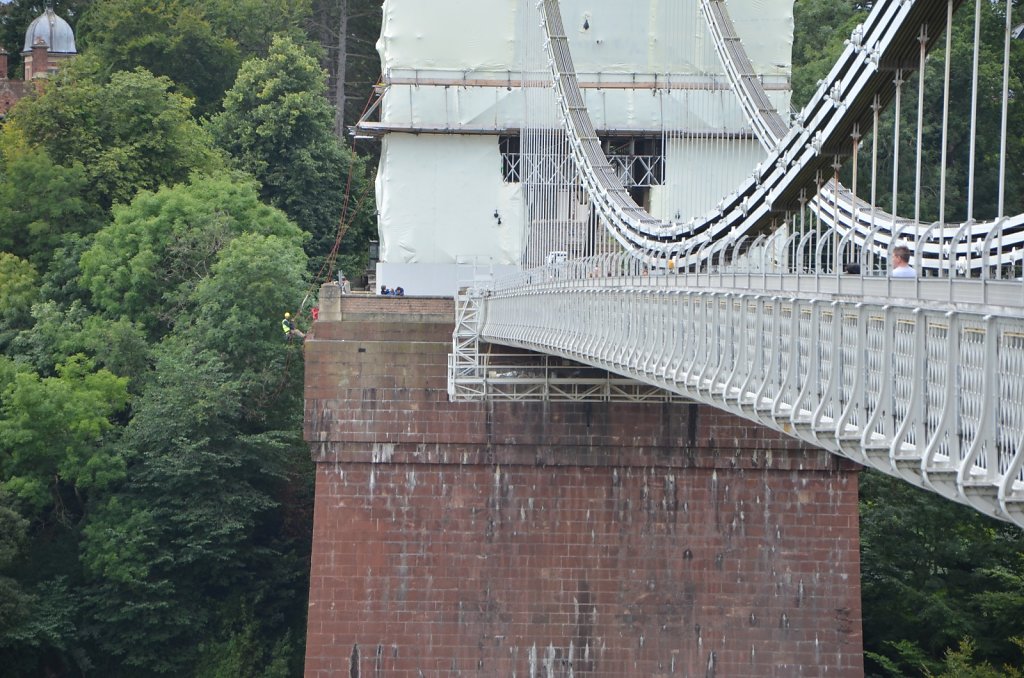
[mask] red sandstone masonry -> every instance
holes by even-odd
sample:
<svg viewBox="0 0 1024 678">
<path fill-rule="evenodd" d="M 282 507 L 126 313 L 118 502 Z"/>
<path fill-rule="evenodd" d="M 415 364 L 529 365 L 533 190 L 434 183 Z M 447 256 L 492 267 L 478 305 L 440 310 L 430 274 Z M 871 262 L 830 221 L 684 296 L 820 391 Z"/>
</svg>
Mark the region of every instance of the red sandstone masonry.
<svg viewBox="0 0 1024 678">
<path fill-rule="evenodd" d="M 771 431 L 707 407 L 683 404 L 448 403 L 445 373 L 454 315 L 451 299 L 332 297 L 322 294 L 322 319 L 306 344 L 306 438 L 318 463 L 306 676 L 603 676 L 862 676 L 856 471 L 853 466 Z"/>
</svg>

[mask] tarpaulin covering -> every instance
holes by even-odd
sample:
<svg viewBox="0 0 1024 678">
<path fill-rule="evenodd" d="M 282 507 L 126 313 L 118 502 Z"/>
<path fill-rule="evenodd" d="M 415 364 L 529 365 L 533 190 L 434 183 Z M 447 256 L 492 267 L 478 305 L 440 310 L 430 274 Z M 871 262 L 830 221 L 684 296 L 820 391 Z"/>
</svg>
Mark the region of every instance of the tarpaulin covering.
<svg viewBox="0 0 1024 678">
<path fill-rule="evenodd" d="M 376 188 L 382 262 L 389 264 L 449 264 L 464 256 L 486 256 L 497 264 L 519 264 L 527 237 L 521 186 L 505 182 L 498 136 L 518 133 L 528 117 L 521 82 L 541 84 L 550 76 L 544 69 L 527 68 L 527 39 L 541 19 L 534 0 L 385 0 L 379 49 L 387 90 L 381 106 L 380 125 L 385 131 Z M 731 94 L 696 0 L 562 0 L 560 6 L 577 73 L 597 130 L 654 135 L 666 128 L 697 135 L 709 132 L 741 134 L 748 131 L 741 110 Z M 778 110 L 788 111 L 793 20 L 791 0 L 729 0 L 728 9 L 746 50 Z M 747 138 L 719 158 L 711 158 L 708 146 L 677 139 L 665 147 L 667 181 L 686 184 L 688 177 L 714 164 L 724 190 L 688 197 L 675 189 L 675 206 L 666 206 L 666 187 L 653 188 L 650 209 L 660 217 L 680 209 L 696 214 L 707 209 L 754 168 L 758 146 Z"/>
</svg>

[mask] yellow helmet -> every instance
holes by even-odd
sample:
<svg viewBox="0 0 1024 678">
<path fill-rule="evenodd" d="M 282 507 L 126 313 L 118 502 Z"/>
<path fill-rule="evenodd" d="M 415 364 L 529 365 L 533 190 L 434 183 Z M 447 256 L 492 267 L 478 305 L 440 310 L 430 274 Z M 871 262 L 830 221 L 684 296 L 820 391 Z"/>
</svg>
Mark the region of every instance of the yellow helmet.
<svg viewBox="0 0 1024 678">
<path fill-rule="evenodd" d="M 290 314 L 289 312 L 285 312 L 284 314 L 284 318 L 290 318 Z"/>
</svg>

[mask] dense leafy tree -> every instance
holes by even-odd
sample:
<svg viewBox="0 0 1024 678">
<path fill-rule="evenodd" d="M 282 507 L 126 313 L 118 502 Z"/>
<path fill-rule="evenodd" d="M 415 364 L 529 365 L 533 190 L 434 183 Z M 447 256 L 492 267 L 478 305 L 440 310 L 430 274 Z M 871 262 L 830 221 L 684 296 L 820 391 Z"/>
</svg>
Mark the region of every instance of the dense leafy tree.
<svg viewBox="0 0 1024 678">
<path fill-rule="evenodd" d="M 302 27 L 310 12 L 310 0 L 192 0 L 202 7 L 212 25 L 216 26 L 238 44 L 243 58 L 254 56 L 264 57 L 268 54 L 274 35 L 285 35 L 299 43 L 308 43 L 309 39 Z"/>
<path fill-rule="evenodd" d="M 230 86 L 243 59 L 253 55 L 266 56 L 273 35 L 286 34 L 299 41 L 307 41 L 301 27 L 309 13 L 309 0 L 101 0 L 93 5 L 80 24 L 79 39 L 87 56 L 101 72 L 108 73 L 142 67 L 155 74 L 168 77 L 182 94 L 195 98 L 198 112 L 203 115 L 215 112 L 219 107 L 225 91 Z"/>
<path fill-rule="evenodd" d="M 125 318 L 109 319 L 94 314 L 77 299 L 65 307 L 51 299 L 32 306 L 33 323 L 30 329 L 21 331 L 11 342 L 11 349 L 18 354 L 20 360 L 30 365 L 41 375 L 56 375 L 56 366 L 69 355 L 83 354 L 91 358 L 97 367 L 102 367 L 119 376 L 129 378 L 129 390 L 136 393 L 148 369 L 150 347 L 143 329 L 137 324 Z"/>
<path fill-rule="evenodd" d="M 89 580 L 84 592 L 84 614 L 93 624 L 87 638 L 95 648 L 92 658 L 109 676 L 138 671 L 176 675 L 199 663 L 207 665 L 212 647 L 234 648 L 255 638 L 270 639 L 266 653 L 246 654 L 245 674 L 280 668 L 296 649 L 287 639 L 301 621 L 305 569 L 298 560 L 309 534 L 282 535 L 281 506 L 304 485 L 293 457 L 298 442 L 300 381 L 287 371 L 302 369 L 279 335 L 280 308 L 295 306 L 307 287 L 302 233 L 279 211 L 261 204 L 251 181 L 229 176 L 214 178 L 198 176 L 187 184 L 139 195 L 132 204 L 116 209 L 114 223 L 100 232 L 80 265 L 98 306 L 112 318 L 130 314 L 150 329 L 152 370 L 143 374 L 124 442 L 134 460 L 123 487 L 95 509 L 85 527 L 82 558 Z M 258 624 L 240 624 L 237 617 L 258 604 L 261 612 Z M 120 320 L 122 335 L 135 327 Z M 88 322 L 83 322 L 81 336 L 88 336 Z M 131 280 L 118 277 L 130 270 Z"/>
<path fill-rule="evenodd" d="M 83 508 L 83 493 L 103 489 L 124 477 L 125 461 L 107 434 L 114 429 L 112 418 L 124 409 L 128 401 L 126 381 L 105 370 L 94 371 L 89 361 L 73 356 L 59 366 L 55 377 L 41 378 L 30 371 L 16 371 L 0 393 L 0 476 L 7 491 L 34 511 L 53 510 L 59 520 L 74 520 L 81 516 Z"/>
<path fill-rule="evenodd" d="M 1019 662 L 1019 650 L 1010 639 L 1024 635 L 1024 535 L 1019 528 L 996 522 L 971 510 L 897 480 L 872 473 L 862 475 L 861 528 L 862 550 L 862 587 L 866 651 L 875 668 L 889 675 L 921 675 L 922 668 L 939 672 L 946 650 L 957 647 L 964 638 L 972 638 L 971 653 L 979 662 L 988 661 L 996 665 Z"/>
<path fill-rule="evenodd" d="M 104 0 L 94 4 L 80 23 L 78 39 L 85 53 L 108 73 L 143 68 L 158 76 L 164 76 L 174 83 L 182 94 L 194 98 L 200 112 L 213 111 L 233 79 L 241 59 L 237 44 L 211 25 L 205 16 L 201 5 L 183 0 L 170 0 L 158 2 L 151 0 Z"/>
<path fill-rule="evenodd" d="M 89 614 L 102 624 L 94 640 L 105 668 L 115 676 L 124 667 L 177 676 L 198 660 L 203 641 L 211 631 L 233 622 L 239 612 L 236 604 L 261 606 L 260 636 L 286 638 L 288 627 L 301 617 L 303 566 L 283 546 L 277 511 L 284 488 L 295 481 L 290 455 L 296 443 L 296 418 L 287 417 L 288 433 L 260 427 L 250 404 L 262 394 L 250 372 L 267 369 L 280 387 L 288 359 L 279 349 L 269 365 L 231 368 L 224 354 L 201 343 L 213 333 L 198 326 L 178 329 L 157 348 L 154 372 L 136 404 L 126 440 L 136 454 L 129 485 L 110 503 L 97 511 L 85 532 L 84 561 L 93 577 L 86 603 Z M 241 310 L 222 331 L 242 351 L 247 343 L 257 348 L 271 323 L 265 316 L 243 319 Z M 224 264 L 212 277 L 234 277 L 238 263 L 225 251 Z M 273 247 L 276 257 L 261 260 L 272 265 L 261 277 L 269 280 L 282 255 L 282 247 Z M 250 252 L 244 235 L 232 243 L 240 256 Z M 302 272 L 301 249 L 294 243 L 288 257 L 300 256 L 296 270 Z M 294 295 L 303 289 L 279 280 L 280 287 Z M 283 655 L 267 653 L 266 664 L 280 664 Z M 287 387 L 289 401 L 294 402 L 297 381 Z M 273 397 L 260 400 L 269 409 L 276 409 Z M 230 288 L 239 286 L 226 281 L 220 284 Z M 277 236 L 257 236 L 272 242 Z M 248 656 L 250 664 L 261 655 Z"/>
<path fill-rule="evenodd" d="M 224 172 L 223 157 L 194 119 L 190 93 L 211 110 L 234 70 L 215 66 L 216 59 L 268 52 L 273 33 L 291 33 L 294 46 L 309 41 L 297 31 L 309 10 L 306 0 L 187 2 L 96 0 L 92 28 L 106 21 L 126 32 L 100 36 L 83 23 L 88 53 L 51 80 L 42 95 L 23 101 L 0 130 L 0 340 L 8 356 L 0 359 L 0 671 L 14 675 L 299 675 L 301 669 L 311 516 L 311 463 L 301 437 L 301 349 L 281 340 L 280 313 L 297 307 L 309 289 L 304 234 L 284 213 L 260 200 L 259 185 L 250 177 Z M 322 117 L 323 97 L 286 102 L 296 119 Z M 221 85 L 203 76 L 197 61 L 206 54 L 203 66 L 225 72 Z M 134 68 L 145 61 L 167 79 Z"/>
<path fill-rule="evenodd" d="M 204 346 L 217 351 L 233 374 L 238 378 L 243 397 L 241 414 L 245 420 L 265 420 L 268 413 L 267 406 L 281 397 L 288 354 L 281 351 L 280 318 L 284 309 L 297 307 L 306 286 L 303 270 L 307 261 L 297 239 L 248 232 L 225 246 L 212 270 L 212 274 L 200 283 L 194 294 L 196 323 L 185 332 Z M 289 394 L 297 394 L 292 383 Z"/>
<path fill-rule="evenodd" d="M 9 344 L 14 332 L 31 324 L 31 308 L 38 298 L 37 276 L 36 269 L 28 262 L 12 254 L 0 251 L 0 348 Z"/>
<path fill-rule="evenodd" d="M 16 675 L 299 675 L 310 542 L 311 464 L 301 439 L 301 349 L 281 341 L 279 319 L 308 293 L 307 253 L 317 271 L 343 233 L 338 260 L 346 270 L 358 269 L 374 226 L 371 186 L 361 161 L 336 137 L 341 121 L 354 122 L 354 108 L 379 67 L 373 48 L 380 0 L 315 1 L 313 23 L 322 53 L 295 29 L 309 10 L 307 0 L 94 0 L 95 12 L 80 28 L 90 52 L 52 81 L 44 94 L 20 105 L 0 135 L 0 326 L 0 343 L 10 357 L 0 358 L 0 668 Z M 900 484 L 869 475 L 863 485 L 864 629 L 871 670 L 886 675 L 986 676 L 1021 657 L 1011 636 L 1022 636 L 1024 567 L 1019 533 Z M 847 0 L 797 0 L 795 101 L 809 97 L 865 7 Z M 192 115 L 214 112 L 240 61 L 249 55 L 207 136 Z M 224 164 L 211 139 L 259 182 L 218 172 Z M 0 28 L 17 9 L 32 17 L 43 9 L 19 0 L 0 6 Z M 56 7 L 73 24 L 90 1 L 67 0 Z M 999 25 L 999 6 L 984 5 L 986 30 Z M 325 96 L 350 102 L 348 114 L 335 116 Z M 317 58 L 343 83 L 326 89 Z M 963 60 L 971 37 L 957 35 L 956 60 Z M 23 201 L 26 189 L 45 200 Z"/>
<path fill-rule="evenodd" d="M 799 108 L 804 106 L 817 89 L 819 81 L 825 77 L 842 52 L 852 30 L 868 13 L 856 2 L 849 0 L 800 0 L 794 3 L 793 70 L 792 82 L 793 96 L 793 105 Z"/>
<path fill-rule="evenodd" d="M 26 620 L 30 598 L 23 590 L 17 581 L 5 575 L 26 541 L 28 521 L 8 506 L 8 498 L 6 492 L 0 488 L 0 648 L 6 648 L 20 631 Z"/>
<path fill-rule="evenodd" d="M 27 148 L 22 143 L 19 149 L 8 148 L 0 172 L 0 249 L 34 261 L 39 264 L 45 264 L 60 244 L 65 234 L 71 232 L 88 232 L 96 229 L 98 211 L 90 207 L 85 198 L 87 188 L 85 170 L 77 161 L 68 168 L 55 164 L 41 148 Z M 7 140 L 12 141 L 15 134 L 7 134 Z"/>
<path fill-rule="evenodd" d="M 171 82 L 142 70 L 115 73 L 104 83 L 78 77 L 75 63 L 50 82 L 43 96 L 21 102 L 5 130 L 6 134 L 16 134 L 43 148 L 54 162 L 65 167 L 83 166 L 89 195 L 104 211 L 117 202 L 128 202 L 139 190 L 151 190 L 183 181 L 193 172 L 218 168 L 222 163 L 205 133 L 191 117 L 189 99 L 170 92 Z"/>
<path fill-rule="evenodd" d="M 364 163 L 332 134 L 333 112 L 325 97 L 324 73 L 313 58 L 291 40 L 281 38 L 274 40 L 268 58 L 248 60 L 240 70 L 235 84 L 225 97 L 224 112 L 211 120 L 210 129 L 218 144 L 230 154 L 241 168 L 255 176 L 262 184 L 262 198 L 281 209 L 301 227 L 312 235 L 306 250 L 317 270 L 332 251 L 340 231 L 352 233 L 349 242 L 352 249 L 363 249 L 373 226 L 373 207 L 369 200 L 358 201 L 370 191 Z"/>
<path fill-rule="evenodd" d="M 0 487 L 0 666 L 4 667 L 5 675 L 38 675 L 40 654 L 52 654 L 54 649 L 66 650 L 75 630 L 72 620 L 76 607 L 74 595 L 69 592 L 65 580 L 59 576 L 34 585 L 29 583 L 33 578 L 24 572 L 23 562 L 30 545 L 29 522 L 12 508 L 10 497 Z M 54 673 L 66 668 L 59 659 L 49 663 Z"/>
<path fill-rule="evenodd" d="M 222 249 L 234 238 L 244 232 L 281 236 L 285 242 L 301 242 L 301 234 L 280 211 L 262 204 L 251 181 L 227 175 L 215 178 L 197 175 L 191 182 L 152 193 L 143 191 L 131 204 L 115 209 L 113 223 L 98 233 L 90 249 L 81 257 L 82 284 L 91 290 L 93 302 L 109 317 L 128 317 L 143 326 L 154 336 L 164 333 L 183 318 L 187 324 L 191 310 L 190 298 L 198 283 L 208 276 Z"/>
</svg>

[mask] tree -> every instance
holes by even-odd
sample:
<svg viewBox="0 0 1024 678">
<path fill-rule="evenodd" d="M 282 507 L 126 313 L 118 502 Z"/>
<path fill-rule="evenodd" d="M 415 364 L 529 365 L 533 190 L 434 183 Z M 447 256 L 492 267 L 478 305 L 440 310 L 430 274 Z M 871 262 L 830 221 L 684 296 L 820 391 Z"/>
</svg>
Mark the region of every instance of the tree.
<svg viewBox="0 0 1024 678">
<path fill-rule="evenodd" d="M 801 0 L 794 3 L 794 13 L 792 97 L 794 107 L 801 108 L 807 103 L 816 90 L 818 81 L 826 77 L 845 47 L 844 41 L 848 39 L 852 30 L 867 14 L 866 9 L 854 0 Z"/>
<path fill-rule="evenodd" d="M 301 42 L 309 40 L 300 29 L 309 13 L 309 0 L 105 0 L 95 4 L 81 23 L 79 38 L 89 59 L 95 61 L 99 72 L 110 73 L 142 67 L 155 74 L 168 77 L 182 94 L 195 98 L 198 114 L 207 116 L 218 110 L 225 91 L 232 84 L 241 61 L 252 56 L 266 56 L 273 35 L 283 34 Z"/>
<path fill-rule="evenodd" d="M 247 655 L 246 674 L 265 664 L 267 671 L 279 670 L 293 646 L 286 641 L 301 622 L 305 582 L 300 558 L 309 534 L 284 535 L 279 506 L 303 484 L 294 461 L 302 383 L 286 374 L 293 359 L 282 348 L 275 309 L 294 301 L 305 289 L 305 263 L 299 236 L 245 232 L 227 242 L 190 295 L 191 320 L 177 323 L 155 350 L 154 368 L 136 402 L 125 440 L 135 460 L 123 491 L 96 512 L 85 532 L 84 560 L 93 579 L 86 595 L 87 614 L 99 624 L 93 638 L 104 672 L 116 674 L 121 667 L 177 676 L 199 661 L 208 665 L 215 647 L 236 652 L 238 644 L 277 648 L 272 652 Z M 260 623 L 246 622 L 245 611 L 259 604 Z M 219 646 L 209 638 L 210 632 L 222 630 L 229 635 Z"/>
<path fill-rule="evenodd" d="M 210 22 L 238 44 L 243 60 L 252 56 L 267 57 L 274 35 L 285 35 L 299 44 L 309 43 L 309 38 L 303 29 L 303 25 L 310 13 L 310 0 L 211 0 L 201 3 Z M 232 80 L 236 74 L 232 72 Z"/>
<path fill-rule="evenodd" d="M 215 110 L 241 62 L 241 55 L 237 43 L 209 23 L 204 13 L 202 5 L 181 0 L 158 2 L 151 0 L 106 0 L 95 4 L 81 21 L 78 39 L 89 59 L 97 61 L 99 71 L 112 74 L 142 68 L 156 75 L 168 78 L 184 96 L 194 98 L 201 114 Z"/>
<path fill-rule="evenodd" d="M 382 15 L 381 0 L 315 0 L 310 30 L 324 48 L 325 56 L 321 63 L 328 73 L 328 94 L 335 110 L 334 134 L 340 139 L 345 139 L 347 126 L 357 122 L 374 86 L 380 78 L 380 58 L 376 50 L 376 42 L 380 32 Z"/>
<path fill-rule="evenodd" d="M 935 672 L 941 669 L 943 655 L 966 637 L 974 639 L 971 650 L 980 660 L 1001 664 L 1014 662 L 1019 652 L 1011 638 L 1024 636 L 1024 600 L 1019 587 L 1024 578 L 1024 536 L 1018 528 L 989 519 L 966 507 L 873 472 L 862 474 L 861 497 L 862 587 L 866 655 L 870 666 L 887 667 L 889 675 L 919 675 L 922 668 Z"/>
<path fill-rule="evenodd" d="M 240 176 L 211 177 L 198 175 L 187 184 L 139 194 L 132 203 L 115 209 L 113 223 L 98 233 L 90 249 L 83 254 L 80 262 L 82 284 L 91 291 L 93 303 L 109 318 L 128 317 L 145 329 L 151 338 L 162 336 L 193 311 L 190 297 L 197 285 L 208 276 L 220 252 L 234 238 L 245 232 L 279 236 L 289 243 L 300 243 L 303 235 L 280 211 L 261 203 L 252 182 Z"/>
<path fill-rule="evenodd" d="M 0 488 L 0 652 L 12 644 L 13 637 L 18 635 L 27 617 L 30 598 L 22 589 L 18 582 L 2 573 L 8 572 L 27 538 L 27 530 L 28 522 L 8 506 L 8 495 Z"/>
<path fill-rule="evenodd" d="M 31 307 L 38 297 L 36 270 L 30 263 L 12 254 L 0 251 L 0 347 L 5 347 L 10 341 L 14 332 L 31 325 Z"/>
<path fill-rule="evenodd" d="M 21 143 L 19 148 L 8 148 L 4 154 L 0 175 L 0 249 L 30 260 L 44 268 L 66 233 L 87 233 L 95 229 L 98 221 L 98 211 L 90 207 L 85 199 L 87 188 L 86 174 L 82 164 L 74 161 L 69 168 L 55 164 L 43 149 L 27 147 Z M 8 134 L 6 140 L 11 141 L 15 134 Z"/>
<path fill-rule="evenodd" d="M 211 171 L 222 166 L 221 160 L 210 144 L 209 137 L 190 116 L 191 103 L 187 98 L 171 92 L 171 81 L 142 70 L 114 73 L 106 83 L 79 76 L 78 69 L 88 65 L 76 61 L 51 80 L 43 96 L 20 102 L 4 131 L 42 148 L 54 162 L 64 167 L 82 166 L 85 173 L 87 192 L 102 210 L 109 210 L 114 203 L 128 202 L 139 190 L 152 190 L 184 181 L 194 171 Z"/>
<path fill-rule="evenodd" d="M 55 649 L 66 650 L 75 630 L 72 620 L 77 607 L 75 597 L 68 591 L 64 577 L 53 577 L 49 581 L 29 584 L 31 577 L 25 575 L 25 562 L 30 547 L 29 522 L 12 507 L 11 498 L 0 487 L 0 663 L 7 675 L 39 675 L 64 671 L 63 661 L 51 658 L 48 662 L 44 657 Z"/>
<path fill-rule="evenodd" d="M 333 111 L 324 97 L 324 74 L 315 60 L 291 40 L 279 38 L 273 42 L 267 59 L 252 59 L 243 64 L 235 84 L 225 97 L 224 112 L 212 119 L 209 128 L 218 145 L 229 153 L 238 165 L 261 181 L 263 199 L 279 208 L 312 236 L 306 248 L 314 270 L 318 270 L 333 250 L 341 228 L 366 238 L 374 224 L 373 207 L 369 200 L 358 200 L 368 194 L 369 186 L 363 162 L 332 134 Z"/>
<path fill-rule="evenodd" d="M 281 211 L 262 202 L 254 179 L 224 170 L 223 157 L 192 117 L 191 86 L 98 57 L 120 39 L 142 56 L 183 54 L 190 38 L 212 53 L 237 37 L 244 49 L 267 50 L 278 25 L 292 32 L 305 15 L 306 0 L 104 2 L 95 18 L 117 6 L 140 9 L 141 17 L 105 15 L 123 26 L 162 27 L 155 34 L 106 36 L 49 82 L 43 94 L 23 101 L 0 130 L 0 251 L 0 286 L 0 337 L 7 355 L 0 359 L 0 661 L 4 675 L 294 675 L 300 672 L 310 545 L 311 463 L 301 438 L 301 346 L 282 341 L 280 312 L 298 309 L 309 288 L 304 233 Z M 188 60 L 164 66 L 188 70 Z"/>
<path fill-rule="evenodd" d="M 29 371 L 16 370 L 0 391 L 0 479 L 7 492 L 34 511 L 51 510 L 58 521 L 75 521 L 83 514 L 84 493 L 105 488 L 123 477 L 126 464 L 109 435 L 116 429 L 112 420 L 128 403 L 127 381 L 104 370 L 93 370 L 90 361 L 74 356 L 58 366 L 56 377 L 41 378 Z"/>
<path fill-rule="evenodd" d="M 228 369 L 239 378 L 244 395 L 242 417 L 264 420 L 267 406 L 280 396 L 282 383 L 286 377 L 286 354 L 281 351 L 280 319 L 284 309 L 297 308 L 307 287 L 304 271 L 306 259 L 297 239 L 290 240 L 281 236 L 246 233 L 229 243 L 220 254 L 208 277 L 198 285 L 193 296 L 195 303 L 195 324 L 186 330 L 187 335 L 202 345 L 216 351 L 222 357 Z"/>
</svg>

